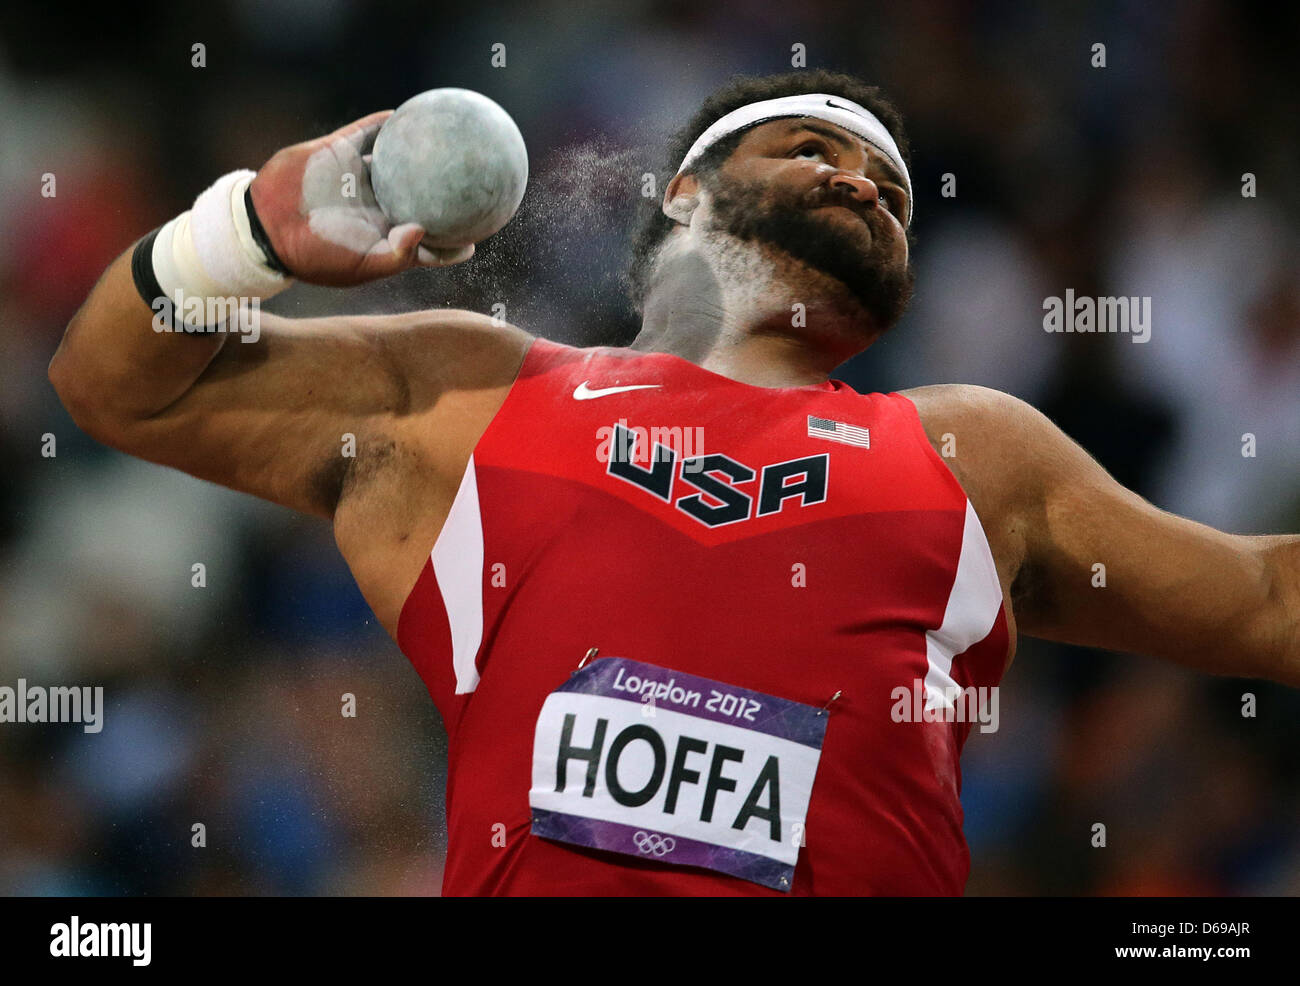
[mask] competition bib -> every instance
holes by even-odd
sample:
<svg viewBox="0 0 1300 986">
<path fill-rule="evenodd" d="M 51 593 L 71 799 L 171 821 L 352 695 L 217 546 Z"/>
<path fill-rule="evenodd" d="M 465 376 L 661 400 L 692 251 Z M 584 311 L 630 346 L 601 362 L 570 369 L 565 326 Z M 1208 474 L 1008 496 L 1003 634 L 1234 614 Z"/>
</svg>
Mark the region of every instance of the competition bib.
<svg viewBox="0 0 1300 986">
<path fill-rule="evenodd" d="M 789 892 L 828 719 L 824 709 L 623 658 L 603 658 L 579 670 L 545 700 L 536 725 L 530 798 L 533 834 L 553 840 L 665 862 L 706 868 Z"/>
</svg>

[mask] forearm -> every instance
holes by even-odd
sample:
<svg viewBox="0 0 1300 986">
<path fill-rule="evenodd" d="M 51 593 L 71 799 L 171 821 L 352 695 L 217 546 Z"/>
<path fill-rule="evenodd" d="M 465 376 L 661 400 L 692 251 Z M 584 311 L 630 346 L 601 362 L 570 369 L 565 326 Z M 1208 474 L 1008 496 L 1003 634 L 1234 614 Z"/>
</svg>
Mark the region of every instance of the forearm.
<svg viewBox="0 0 1300 986">
<path fill-rule="evenodd" d="M 1265 663 L 1276 670 L 1273 679 L 1300 688 L 1300 535 L 1249 537 L 1253 548 L 1263 559 L 1268 583 L 1267 604 L 1259 619 L 1258 636 L 1265 651 Z"/>
<path fill-rule="evenodd" d="M 1267 679 L 1300 687 L 1300 630 L 1296 629 L 1300 600 L 1300 538 L 1293 536 L 1234 536 L 1151 508 L 1126 491 L 1107 498 L 1086 490 L 1070 497 L 1072 520 L 1033 553 L 1033 591 L 1023 610 L 1022 628 L 1028 635 L 1161 658 L 1209 673 Z"/>
<path fill-rule="evenodd" d="M 193 333 L 154 330 L 157 314 L 137 292 L 130 269 L 134 245 L 111 264 L 69 324 L 49 366 L 49 378 L 63 403 L 80 427 L 97 436 L 159 412 L 183 395 L 195 382 L 220 351 L 227 337 L 225 332 Z"/>
<path fill-rule="evenodd" d="M 259 336 L 260 301 L 285 289 L 291 282 L 280 261 L 261 246 L 266 234 L 247 202 L 253 171 L 235 171 L 219 178 L 196 198 L 192 207 L 141 240 L 113 263 L 73 320 L 50 368 L 50 377 L 62 399 L 83 427 L 111 430 L 154 415 L 184 395 L 225 344 L 226 335 L 238 331 L 246 342 Z"/>
</svg>

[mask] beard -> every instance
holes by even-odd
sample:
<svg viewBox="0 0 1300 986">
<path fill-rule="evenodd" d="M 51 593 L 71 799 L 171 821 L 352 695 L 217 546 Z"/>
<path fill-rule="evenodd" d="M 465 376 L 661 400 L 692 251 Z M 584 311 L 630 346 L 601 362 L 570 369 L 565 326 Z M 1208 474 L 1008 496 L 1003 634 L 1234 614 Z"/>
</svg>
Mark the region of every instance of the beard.
<svg viewBox="0 0 1300 986">
<path fill-rule="evenodd" d="M 771 188 L 760 183 L 730 181 L 725 184 L 715 179 L 711 184 L 713 214 L 717 229 L 740 240 L 767 245 L 786 254 L 810 268 L 840 281 L 871 318 L 880 333 L 897 323 L 909 304 L 914 286 L 914 273 L 909 262 L 892 258 L 890 241 L 879 234 L 883 224 L 863 217 L 872 234 L 869 247 L 864 248 L 861 235 L 812 214 L 810 210 L 824 205 L 845 205 L 862 216 L 866 210 L 841 190 L 820 186 L 807 193 L 771 200 Z"/>
</svg>

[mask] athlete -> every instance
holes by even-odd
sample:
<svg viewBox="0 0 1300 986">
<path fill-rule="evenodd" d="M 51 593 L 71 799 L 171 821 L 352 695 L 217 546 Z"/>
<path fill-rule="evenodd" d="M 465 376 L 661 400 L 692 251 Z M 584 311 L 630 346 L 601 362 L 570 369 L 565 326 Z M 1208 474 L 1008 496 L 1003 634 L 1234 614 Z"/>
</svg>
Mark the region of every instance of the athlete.
<svg viewBox="0 0 1300 986">
<path fill-rule="evenodd" d="M 1300 684 L 1300 536 L 1233 536 L 1163 512 L 1121 486 L 1040 413 L 1011 396 L 972 385 L 861 394 L 829 375 L 898 321 L 911 295 L 909 155 L 899 115 L 878 90 L 848 75 L 808 72 L 734 80 L 708 100 L 682 134 L 659 215 L 637 240 L 633 296 L 644 323 L 631 348 L 569 348 L 467 310 L 292 320 L 249 310 L 296 279 L 339 287 L 468 259 L 474 249 L 430 251 L 418 226 L 389 227 L 364 181 L 356 198 L 340 197 L 341 175 L 360 174 L 384 112 L 276 154 L 258 171 L 230 174 L 112 264 L 73 319 L 50 367 L 50 378 L 78 426 L 112 448 L 330 520 L 340 549 L 373 611 L 420 673 L 449 730 L 447 894 L 736 895 L 960 895 L 970 869 L 959 798 L 959 755 L 979 703 L 1011 664 L 1017 633 L 1163 658 L 1200 670 Z M 212 308 L 222 298 L 246 299 L 239 314 Z"/>
</svg>

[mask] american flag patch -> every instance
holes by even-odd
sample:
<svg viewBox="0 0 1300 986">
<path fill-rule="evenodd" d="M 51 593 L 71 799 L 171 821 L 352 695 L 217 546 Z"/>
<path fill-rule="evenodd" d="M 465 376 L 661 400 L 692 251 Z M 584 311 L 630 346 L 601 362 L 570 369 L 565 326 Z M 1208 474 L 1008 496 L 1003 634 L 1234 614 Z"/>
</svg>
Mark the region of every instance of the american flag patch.
<svg viewBox="0 0 1300 986">
<path fill-rule="evenodd" d="M 870 448 L 869 429 L 829 419 L 825 419 L 809 415 L 808 420 L 808 437 L 815 437 L 864 448 Z"/>
</svg>

